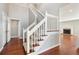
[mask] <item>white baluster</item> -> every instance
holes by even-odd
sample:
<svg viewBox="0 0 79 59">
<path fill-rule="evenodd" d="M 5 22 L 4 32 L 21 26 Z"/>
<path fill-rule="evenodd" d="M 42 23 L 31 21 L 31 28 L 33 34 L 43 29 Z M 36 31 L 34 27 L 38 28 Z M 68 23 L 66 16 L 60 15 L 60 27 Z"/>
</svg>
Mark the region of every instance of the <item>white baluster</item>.
<svg viewBox="0 0 79 59">
<path fill-rule="evenodd" d="M 25 33 L 23 28 L 23 43 L 25 39 Z"/>
<path fill-rule="evenodd" d="M 45 35 L 47 35 L 47 10 L 46 12 L 45 23 Z"/>
</svg>

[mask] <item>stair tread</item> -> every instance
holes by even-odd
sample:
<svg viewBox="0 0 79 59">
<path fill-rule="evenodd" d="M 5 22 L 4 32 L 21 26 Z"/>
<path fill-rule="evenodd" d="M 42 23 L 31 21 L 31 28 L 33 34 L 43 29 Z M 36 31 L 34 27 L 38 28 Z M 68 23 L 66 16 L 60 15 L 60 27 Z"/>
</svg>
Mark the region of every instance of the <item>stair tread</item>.
<svg viewBox="0 0 79 59">
<path fill-rule="evenodd" d="M 38 51 L 39 49 L 43 44 L 46 40 L 48 36 L 48 35 L 40 37 L 44 40 L 40 41 L 39 42 L 40 45 L 38 46 L 34 46 L 34 52 Z M 26 51 L 27 45 L 26 47 L 27 43 L 25 42 L 23 42 L 23 45 L 26 52 L 27 50 Z M 38 39 L 38 37 L 35 37 L 35 39 Z M 30 53 L 32 53 L 31 51 Z"/>
</svg>

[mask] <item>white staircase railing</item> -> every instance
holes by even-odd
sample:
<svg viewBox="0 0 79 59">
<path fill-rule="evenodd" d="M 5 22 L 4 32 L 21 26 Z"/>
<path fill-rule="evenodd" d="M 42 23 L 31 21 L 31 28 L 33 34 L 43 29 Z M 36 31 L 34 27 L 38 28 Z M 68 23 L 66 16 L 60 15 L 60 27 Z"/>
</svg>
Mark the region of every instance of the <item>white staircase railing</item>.
<svg viewBox="0 0 79 59">
<path fill-rule="evenodd" d="M 47 31 L 47 11 L 45 16 L 43 15 L 44 16 L 44 19 L 41 20 L 37 25 L 35 22 L 31 24 L 27 29 L 23 29 L 23 42 L 25 42 L 26 44 L 25 44 L 26 51 L 28 55 L 28 53 L 34 52 L 35 50 L 34 50 L 34 46 L 39 46 L 39 41 L 42 40 L 41 35 L 45 35 Z M 31 27 L 33 27 L 31 30 L 29 30 Z M 25 40 L 26 40 L 26 43 Z M 42 14 L 40 13 L 40 14 Z M 26 36 L 25 35 L 26 34 Z M 35 16 L 36 17 L 36 16 Z M 36 24 L 36 25 L 35 24 Z M 34 25 L 35 25 L 35 26 Z M 34 26 L 34 27 L 33 26 Z M 26 38 L 26 39 L 25 39 Z"/>
<path fill-rule="evenodd" d="M 23 42 L 25 42 L 25 33 L 29 31 L 29 29 L 35 25 L 37 23 L 33 22 L 27 29 L 23 29 Z"/>
<path fill-rule="evenodd" d="M 36 6 L 31 5 L 30 6 L 32 10 L 36 10 L 36 12 L 37 12 L 42 16 L 44 17 L 45 15 L 36 8 L 34 7 Z"/>
<path fill-rule="evenodd" d="M 30 44 L 31 44 L 30 40 L 30 36 L 33 35 L 34 35 L 35 31 L 39 31 L 40 26 L 43 26 L 41 25 L 45 23 L 45 28 L 47 25 L 47 20 L 46 22 L 47 18 L 45 17 L 40 23 L 35 26 L 32 30 L 28 31 L 27 32 L 27 53 L 30 53 L 30 47 L 31 49 Z M 40 37 L 36 38 L 39 39 L 39 38 Z M 45 32 L 47 32 L 46 30 Z M 46 27 L 46 29 L 47 29 L 47 28 Z M 39 33 L 38 32 L 38 34 L 39 34 Z M 32 39 L 33 39 L 33 38 L 32 37 Z"/>
</svg>

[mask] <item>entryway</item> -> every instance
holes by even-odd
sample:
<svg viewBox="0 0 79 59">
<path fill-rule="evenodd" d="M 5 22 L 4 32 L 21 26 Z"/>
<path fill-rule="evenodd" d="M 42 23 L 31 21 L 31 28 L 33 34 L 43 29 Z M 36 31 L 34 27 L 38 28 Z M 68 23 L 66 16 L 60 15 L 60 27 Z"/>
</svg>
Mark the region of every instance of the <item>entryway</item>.
<svg viewBox="0 0 79 59">
<path fill-rule="evenodd" d="M 11 18 L 8 19 L 7 29 L 8 33 L 7 31 L 7 41 L 8 43 L 11 39 L 12 38 L 19 38 L 20 36 L 20 20 L 15 19 Z"/>
<path fill-rule="evenodd" d="M 18 29 L 19 25 L 18 26 L 19 22 L 20 21 L 12 19 L 11 22 L 11 27 L 10 25 L 11 33 L 11 38 L 16 38 L 20 35 L 18 35 L 18 31 L 19 27 Z"/>
</svg>

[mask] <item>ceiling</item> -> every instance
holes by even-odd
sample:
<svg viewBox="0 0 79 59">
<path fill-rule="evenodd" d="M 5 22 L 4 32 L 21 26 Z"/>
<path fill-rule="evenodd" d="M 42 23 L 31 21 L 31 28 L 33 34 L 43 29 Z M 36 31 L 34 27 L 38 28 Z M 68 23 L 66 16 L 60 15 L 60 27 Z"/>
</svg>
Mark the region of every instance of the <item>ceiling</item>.
<svg viewBox="0 0 79 59">
<path fill-rule="evenodd" d="M 40 3 L 35 5 L 37 5 L 37 9 L 38 8 L 44 12 L 47 10 L 48 13 L 58 16 L 59 12 L 59 8 L 60 8 L 68 4 L 69 3 Z"/>
<path fill-rule="evenodd" d="M 67 21 L 79 19 L 79 3 L 71 3 L 65 6 L 60 9 L 60 16 L 61 14 L 60 20 L 63 21 Z"/>
<path fill-rule="evenodd" d="M 61 15 L 60 19 L 63 20 L 68 20 L 73 18 L 74 19 L 79 19 L 79 3 L 29 3 L 32 4 L 37 8 L 43 12 L 47 11 L 49 13 L 53 15 L 58 16 L 59 14 L 59 10 L 60 12 L 60 17 Z M 15 3 L 15 4 L 23 7 L 26 7 L 30 4 L 28 3 Z"/>
<path fill-rule="evenodd" d="M 60 8 L 68 4 L 69 3 L 10 3 L 13 4 L 18 5 L 23 7 L 27 7 L 29 4 L 33 4 L 35 7 L 39 9 L 43 12 L 45 12 L 47 10 L 48 13 L 58 16 L 59 12 L 59 8 Z"/>
</svg>

